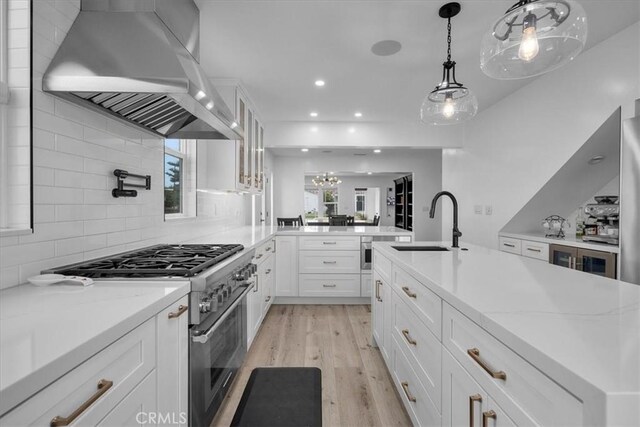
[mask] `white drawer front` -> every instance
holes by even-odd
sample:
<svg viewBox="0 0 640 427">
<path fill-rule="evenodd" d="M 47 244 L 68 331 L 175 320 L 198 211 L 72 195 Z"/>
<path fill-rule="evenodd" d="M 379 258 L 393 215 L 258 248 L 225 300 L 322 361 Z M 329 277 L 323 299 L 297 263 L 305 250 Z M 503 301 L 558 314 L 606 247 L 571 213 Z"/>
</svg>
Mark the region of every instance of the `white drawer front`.
<svg viewBox="0 0 640 427">
<path fill-rule="evenodd" d="M 406 272 L 395 266 L 393 268 L 393 289 L 401 299 L 408 305 L 439 340 L 441 339 L 441 325 L 442 299 Z"/>
<path fill-rule="evenodd" d="M 266 259 L 270 255 L 274 253 L 275 239 L 270 239 L 258 247 L 255 252 L 254 259 L 253 263 L 259 263 Z"/>
<path fill-rule="evenodd" d="M 372 268 L 376 270 L 380 275 L 387 283 L 391 283 L 392 275 L 392 262 L 387 258 L 379 253 L 378 251 L 374 250 L 373 253 L 373 261 Z"/>
<path fill-rule="evenodd" d="M 371 274 L 362 274 L 361 279 L 361 289 L 360 296 L 365 297 L 371 297 L 372 293 L 372 289 L 373 283 Z"/>
<path fill-rule="evenodd" d="M 354 274 L 327 274 L 323 275 L 307 274 L 301 274 L 299 277 L 299 296 L 304 297 L 360 297 L 360 275 Z"/>
<path fill-rule="evenodd" d="M 531 424 L 530 416 L 537 424 L 547 426 L 563 426 L 582 425 L 582 404 L 575 398 L 514 352 L 448 304 L 444 304 L 443 317 L 443 343 L 451 353 L 473 377 L 513 419 L 516 424 L 521 425 Z M 495 378 L 486 371 L 502 372 L 506 375 L 506 379 Z M 479 360 L 475 360 L 467 351 L 477 349 L 476 356 Z M 522 413 L 520 407 L 526 411 L 526 415 Z"/>
<path fill-rule="evenodd" d="M 112 385 L 102 387 L 107 390 L 74 420 L 76 425 L 95 425 L 101 420 L 154 369 L 156 362 L 155 358 L 156 334 L 155 318 L 146 322 L 69 372 L 13 410 L 3 417 L 0 424 L 5 425 L 49 425 L 55 416 L 67 417 L 91 398 L 99 392 L 98 385 L 101 380 L 112 381 Z"/>
<path fill-rule="evenodd" d="M 426 328 L 413 311 L 408 308 L 398 295 L 393 292 L 393 334 L 398 343 L 402 347 L 404 352 L 411 361 L 414 369 L 434 404 L 440 412 L 441 404 L 441 345 L 437 338 Z"/>
<path fill-rule="evenodd" d="M 156 372 L 150 374 L 106 416 L 98 425 L 106 427 L 115 426 L 136 426 L 153 425 L 153 420 L 159 420 L 154 416 L 158 406 L 155 397 L 157 385 Z M 158 425 L 186 425 L 187 420 L 186 413 L 182 413 L 182 419 L 179 412 L 173 413 L 161 407 L 159 412 L 165 417 L 169 417 L 169 423 L 158 423 Z"/>
<path fill-rule="evenodd" d="M 299 272 L 305 274 L 322 274 L 355 273 L 360 273 L 360 253 L 352 251 L 299 251 Z"/>
<path fill-rule="evenodd" d="M 545 262 L 549 262 L 549 246 L 547 243 L 543 243 L 532 241 L 523 240 L 521 248 L 522 254 L 524 256 L 541 260 Z"/>
<path fill-rule="evenodd" d="M 418 426 L 441 426 L 441 417 L 439 411 L 430 399 L 426 390 L 418 378 L 412 366 L 410 361 L 403 352 L 394 335 L 393 343 L 392 356 L 395 369 L 392 373 L 393 378 L 401 398 L 414 424 Z"/>
<path fill-rule="evenodd" d="M 349 250 L 360 251 L 360 236 L 301 236 L 299 239 L 299 246 L 300 250 Z"/>
<path fill-rule="evenodd" d="M 502 251 L 511 253 L 521 255 L 521 240 L 504 237 L 499 237 L 499 249 Z"/>
</svg>

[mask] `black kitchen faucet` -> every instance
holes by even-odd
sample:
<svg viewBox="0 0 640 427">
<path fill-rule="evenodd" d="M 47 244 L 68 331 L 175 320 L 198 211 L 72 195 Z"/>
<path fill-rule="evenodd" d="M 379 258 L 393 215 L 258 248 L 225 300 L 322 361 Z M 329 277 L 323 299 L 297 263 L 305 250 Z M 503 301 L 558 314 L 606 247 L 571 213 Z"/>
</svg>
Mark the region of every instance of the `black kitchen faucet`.
<svg viewBox="0 0 640 427">
<path fill-rule="evenodd" d="M 435 218 L 435 212 L 436 206 L 438 199 L 442 196 L 448 196 L 452 200 L 453 206 L 453 223 L 452 248 L 459 248 L 458 241 L 459 237 L 463 235 L 458 228 L 458 204 L 456 199 L 454 195 L 447 191 L 441 191 L 436 194 L 432 200 L 429 215 L 430 218 Z"/>
</svg>

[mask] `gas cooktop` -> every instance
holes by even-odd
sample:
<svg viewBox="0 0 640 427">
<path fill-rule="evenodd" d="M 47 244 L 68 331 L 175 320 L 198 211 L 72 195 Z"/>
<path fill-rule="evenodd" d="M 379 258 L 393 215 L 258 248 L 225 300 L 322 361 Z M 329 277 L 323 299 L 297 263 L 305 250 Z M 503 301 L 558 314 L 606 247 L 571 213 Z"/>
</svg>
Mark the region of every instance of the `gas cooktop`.
<svg viewBox="0 0 640 427">
<path fill-rule="evenodd" d="M 43 271 L 43 273 L 52 273 L 97 278 L 142 278 L 165 277 L 193 277 L 244 249 L 244 245 L 232 244 L 160 244 L 153 246 L 105 257 L 73 264 Z"/>
</svg>

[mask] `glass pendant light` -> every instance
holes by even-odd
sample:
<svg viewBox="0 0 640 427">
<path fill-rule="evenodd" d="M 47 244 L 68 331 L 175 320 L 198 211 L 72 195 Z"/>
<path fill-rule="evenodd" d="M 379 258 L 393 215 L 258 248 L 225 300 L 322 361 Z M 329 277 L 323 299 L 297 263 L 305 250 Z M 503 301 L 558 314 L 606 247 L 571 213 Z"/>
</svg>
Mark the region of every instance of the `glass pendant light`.
<svg viewBox="0 0 640 427">
<path fill-rule="evenodd" d="M 575 58 L 584 48 L 587 35 L 587 19 L 583 8 L 573 0 L 520 0 L 507 11 L 504 16 L 497 20 L 483 38 L 481 52 L 481 67 L 484 73 L 490 77 L 498 79 L 517 79 L 536 76 L 558 68 Z"/>
<path fill-rule="evenodd" d="M 461 7 L 459 3 L 448 3 L 441 7 L 439 11 L 439 16 L 448 20 L 447 55 L 447 60 L 443 64 L 443 69 L 442 80 L 425 98 L 420 111 L 421 120 L 426 123 L 437 125 L 458 123 L 473 117 L 477 113 L 478 105 L 477 98 L 472 94 L 470 90 L 456 80 L 455 70 L 456 62 L 451 60 L 451 18 L 457 15 L 460 11 Z"/>
</svg>

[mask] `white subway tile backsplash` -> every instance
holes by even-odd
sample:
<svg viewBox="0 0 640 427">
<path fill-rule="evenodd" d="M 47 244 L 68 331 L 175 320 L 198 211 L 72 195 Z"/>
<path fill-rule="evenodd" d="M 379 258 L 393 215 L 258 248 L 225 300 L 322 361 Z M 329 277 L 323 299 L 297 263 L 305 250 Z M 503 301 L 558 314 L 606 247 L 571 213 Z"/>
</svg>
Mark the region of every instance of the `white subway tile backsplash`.
<svg viewBox="0 0 640 427">
<path fill-rule="evenodd" d="M 21 8 L 23 9 L 9 9 L 8 14 L 8 29 L 29 29 L 29 13 L 28 9 Z"/>
<path fill-rule="evenodd" d="M 214 206 L 216 197 L 225 208 L 217 211 L 226 213 L 180 222 L 165 222 L 163 211 L 164 144 L 162 139 L 116 120 L 60 99 L 41 91 L 41 78 L 55 52 L 79 11 L 80 0 L 37 0 L 33 3 L 33 62 L 34 86 L 33 139 L 34 233 L 25 235 L 0 238 L 0 288 L 14 286 L 46 269 L 160 243 L 182 242 L 202 235 L 203 229 L 210 233 L 242 225 L 240 212 L 244 209 L 243 198 L 209 195 L 213 200 L 199 198 L 205 207 Z M 140 190 L 137 198 L 112 198 L 111 191 L 116 185 L 113 169 L 123 168 L 135 173 L 152 175 L 152 190 Z M 14 70 L 28 67 L 29 32 L 15 22 L 10 30 L 11 62 Z M 12 126 L 9 130 L 12 140 L 29 140 L 28 122 L 22 127 Z M 15 208 L 28 217 L 29 203 L 28 183 L 17 183 L 23 186 L 21 205 Z M 10 10 L 27 9 L 29 4 L 26 0 L 11 0 Z M 27 103 L 28 90 L 18 89 L 16 102 Z M 16 161 L 23 162 L 24 152 L 17 149 L 13 154 Z M 28 116 L 14 116 L 13 120 L 27 122 Z M 15 71 L 14 78 L 24 84 L 24 78 Z M 11 15 L 24 18 L 24 10 Z"/>
</svg>

